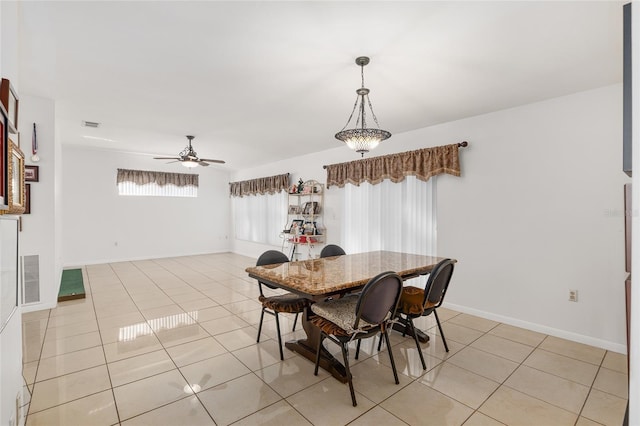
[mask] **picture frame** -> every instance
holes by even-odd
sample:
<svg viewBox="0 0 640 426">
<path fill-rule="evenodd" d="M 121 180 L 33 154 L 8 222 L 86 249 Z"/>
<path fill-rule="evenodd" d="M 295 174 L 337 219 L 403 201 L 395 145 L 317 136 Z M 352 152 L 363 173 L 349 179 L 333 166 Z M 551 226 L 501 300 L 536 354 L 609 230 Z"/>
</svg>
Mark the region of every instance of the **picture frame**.
<svg viewBox="0 0 640 426">
<path fill-rule="evenodd" d="M 25 179 L 24 177 L 25 182 L 39 182 L 39 166 L 33 165 L 25 165 L 24 169 L 25 171 Z"/>
<path fill-rule="evenodd" d="M 303 224 L 304 234 L 307 235 L 318 235 L 317 232 L 317 226 L 316 222 L 315 222 L 308 221 Z"/>
<path fill-rule="evenodd" d="M 300 214 L 301 212 L 301 207 L 298 205 L 289 205 L 288 212 L 288 214 L 293 215 Z"/>
<path fill-rule="evenodd" d="M 0 83 L 0 101 L 6 110 L 8 117 L 8 126 L 12 133 L 17 133 L 18 123 L 19 99 L 13 87 L 8 79 L 3 78 Z"/>
<path fill-rule="evenodd" d="M 288 231 L 292 234 L 302 233 L 304 222 L 302 219 L 293 219 L 290 227 Z"/>
<path fill-rule="evenodd" d="M 8 120 L 4 108 L 0 108 L 0 182 L 0 210 L 8 210 L 8 172 L 7 168 L 8 154 L 8 128 L 7 124 Z"/>
<path fill-rule="evenodd" d="M 31 214 L 30 189 L 31 184 L 25 184 L 25 195 L 24 197 L 25 209 L 23 214 Z"/>
<path fill-rule="evenodd" d="M 8 206 L 7 213 L 12 214 L 22 214 L 25 210 L 25 182 L 24 178 L 25 172 L 25 161 L 24 154 L 16 144 L 9 139 L 8 144 L 9 151 L 8 172 L 9 179 L 8 202 Z"/>
<path fill-rule="evenodd" d="M 319 209 L 318 202 L 314 201 L 310 201 L 305 203 L 303 210 L 303 215 L 314 215 L 318 213 Z"/>
</svg>

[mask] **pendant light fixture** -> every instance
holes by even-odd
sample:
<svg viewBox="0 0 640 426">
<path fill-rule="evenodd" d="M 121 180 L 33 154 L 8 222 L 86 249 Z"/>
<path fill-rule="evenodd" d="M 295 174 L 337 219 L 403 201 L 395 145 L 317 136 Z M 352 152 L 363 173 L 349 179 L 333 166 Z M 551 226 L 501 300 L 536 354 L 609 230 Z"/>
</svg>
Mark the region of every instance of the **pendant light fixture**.
<svg viewBox="0 0 640 426">
<path fill-rule="evenodd" d="M 351 115 L 342 130 L 334 135 L 337 139 L 346 143 L 348 147 L 364 156 L 364 153 L 368 152 L 378 146 L 380 142 L 389 138 L 392 134 L 385 130 L 380 129 L 377 118 L 374 112 L 368 95 L 370 90 L 364 87 L 364 66 L 370 62 L 370 58 L 362 56 L 355 59 L 356 64 L 361 67 L 361 73 L 362 87 L 356 90 L 357 96 Z M 365 99 L 377 128 L 367 128 L 365 104 Z M 346 129 L 349 125 L 357 108 L 358 112 L 354 128 Z"/>
</svg>

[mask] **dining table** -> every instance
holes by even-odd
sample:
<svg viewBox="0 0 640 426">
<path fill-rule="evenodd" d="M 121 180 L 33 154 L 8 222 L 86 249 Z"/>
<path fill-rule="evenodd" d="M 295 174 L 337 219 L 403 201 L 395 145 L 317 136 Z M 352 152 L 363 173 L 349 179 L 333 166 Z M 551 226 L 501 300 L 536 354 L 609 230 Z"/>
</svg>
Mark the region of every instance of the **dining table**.
<svg viewBox="0 0 640 426">
<path fill-rule="evenodd" d="M 357 292 L 365 286 L 370 279 L 383 272 L 392 271 L 396 273 L 404 280 L 429 274 L 436 265 L 446 258 L 390 251 L 372 251 L 368 252 L 266 265 L 247 267 L 246 271 L 250 277 L 308 299 L 312 302 L 340 297 L 348 293 Z M 314 314 L 308 306 L 303 313 L 302 325 L 306 336 L 300 339 L 286 342 L 285 347 L 315 362 L 317 348 L 320 341 L 320 330 L 308 320 Z M 322 347 L 321 353 L 320 366 L 342 382 L 348 382 L 345 367 L 330 352 Z M 421 340 L 428 341 L 428 336 L 423 333 Z M 401 330 L 411 335 L 412 330 Z"/>
</svg>

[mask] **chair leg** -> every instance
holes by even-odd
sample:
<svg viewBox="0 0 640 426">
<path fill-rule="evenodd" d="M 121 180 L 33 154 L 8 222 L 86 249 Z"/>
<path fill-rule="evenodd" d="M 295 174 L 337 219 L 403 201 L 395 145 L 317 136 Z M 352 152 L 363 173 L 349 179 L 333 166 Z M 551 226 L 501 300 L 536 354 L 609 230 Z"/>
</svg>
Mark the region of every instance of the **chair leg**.
<svg viewBox="0 0 640 426">
<path fill-rule="evenodd" d="M 360 347 L 362 339 L 358 339 L 357 344 L 355 356 L 356 361 L 357 360 L 359 356 Z"/>
<path fill-rule="evenodd" d="M 424 358 L 418 338 L 415 327 L 413 321 L 411 317 L 407 317 L 408 323 L 408 324 L 411 328 L 411 331 L 413 335 L 414 339 L 423 368 L 423 370 L 426 370 L 426 364 Z"/>
<path fill-rule="evenodd" d="M 347 343 L 341 343 L 341 346 L 344 362 L 345 371 L 347 376 L 353 407 L 357 406 L 356 398 L 354 389 L 352 381 L 352 377 L 349 366 L 348 354 L 347 347 Z"/>
<path fill-rule="evenodd" d="M 378 346 L 378 353 L 381 349 L 383 339 L 382 335 L 380 335 Z"/>
<path fill-rule="evenodd" d="M 436 310 L 434 309 L 433 313 L 434 313 L 437 323 L 443 342 L 446 352 L 449 352 L 448 346 L 446 342 L 445 336 L 442 329 L 440 321 Z"/>
<path fill-rule="evenodd" d="M 264 308 L 263 306 L 261 313 L 261 317 L 260 319 L 256 342 L 259 343 L 260 339 L 261 331 L 263 323 L 263 320 L 265 312 Z"/>
<path fill-rule="evenodd" d="M 295 315 L 292 331 L 293 333 L 295 330 L 296 324 L 298 319 L 299 313 L 296 313 Z"/>
<path fill-rule="evenodd" d="M 316 350 L 316 356 L 314 374 L 316 376 L 318 375 L 318 371 L 320 359 L 320 355 L 322 347 L 322 343 L 324 338 L 324 333 L 320 331 L 320 336 L 317 349 Z"/>
<path fill-rule="evenodd" d="M 389 337 L 386 329 L 385 329 L 382 334 L 383 334 L 386 342 L 388 352 L 392 367 L 396 384 L 399 384 L 399 381 L 397 371 L 395 364 L 391 346 L 390 343 Z M 382 337 L 381 335 L 381 339 L 382 341 Z"/>
<path fill-rule="evenodd" d="M 277 332 L 279 346 L 280 356 L 281 360 L 284 360 L 283 353 L 281 337 L 279 321 L 279 316 L 277 311 L 275 311 L 275 317 Z"/>
</svg>

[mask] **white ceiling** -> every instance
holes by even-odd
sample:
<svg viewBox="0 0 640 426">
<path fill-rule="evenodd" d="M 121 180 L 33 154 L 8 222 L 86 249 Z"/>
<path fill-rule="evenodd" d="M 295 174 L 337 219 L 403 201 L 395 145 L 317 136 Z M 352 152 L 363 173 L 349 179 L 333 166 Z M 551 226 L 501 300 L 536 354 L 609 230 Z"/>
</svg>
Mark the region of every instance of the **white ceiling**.
<svg viewBox="0 0 640 426">
<path fill-rule="evenodd" d="M 353 60 L 360 55 L 371 56 L 371 63 L 365 69 L 365 83 L 382 129 L 397 133 L 620 82 L 622 78 L 622 2 L 310 2 L 216 2 L 177 1 L 69 2 L 20 2 L 20 92 L 56 99 L 56 121 L 62 143 L 160 155 L 176 155 L 186 144 L 185 134 L 195 134 L 194 146 L 200 157 L 227 160 L 222 168 L 237 169 L 340 146 L 333 135 L 343 127 L 351 111 L 360 82 L 360 71 Z M 102 122 L 100 129 L 82 128 L 82 120 Z"/>
</svg>

